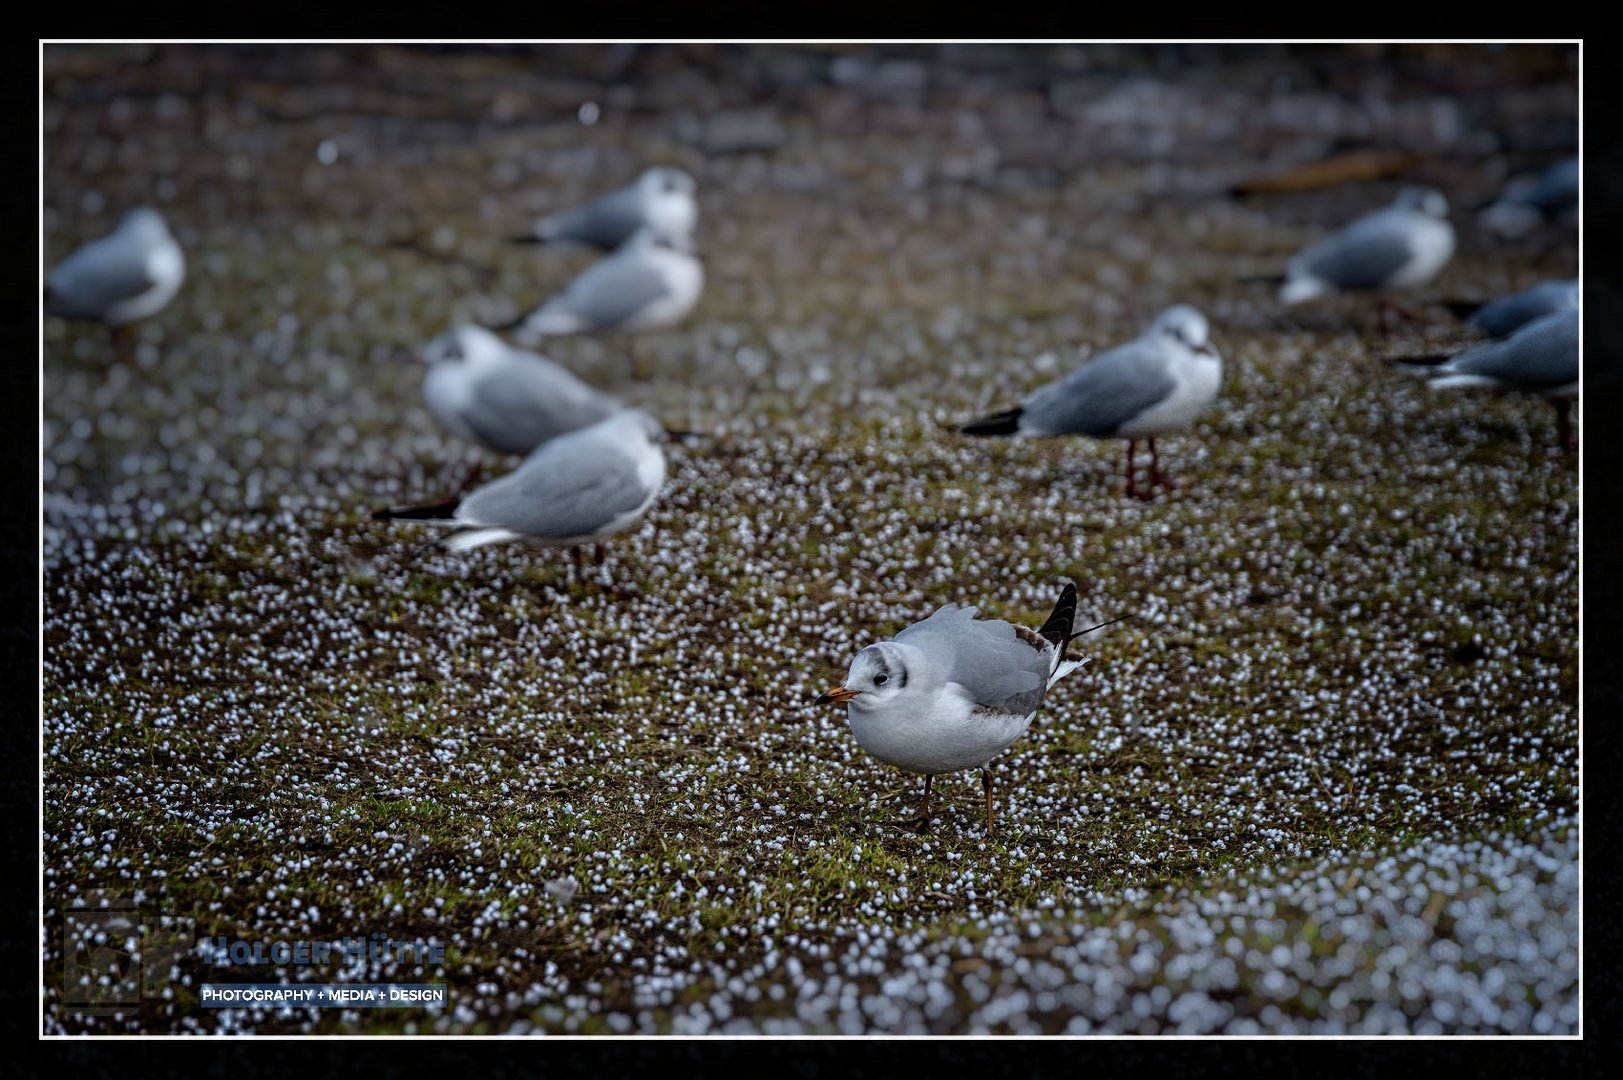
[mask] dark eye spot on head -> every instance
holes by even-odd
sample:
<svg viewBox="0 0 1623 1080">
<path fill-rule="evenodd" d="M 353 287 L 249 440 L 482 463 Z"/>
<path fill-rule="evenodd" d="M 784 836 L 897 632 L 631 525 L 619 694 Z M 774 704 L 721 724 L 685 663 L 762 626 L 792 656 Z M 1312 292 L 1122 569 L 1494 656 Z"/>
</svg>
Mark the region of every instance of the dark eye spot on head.
<svg viewBox="0 0 1623 1080">
<path fill-rule="evenodd" d="M 888 675 L 882 674 L 874 676 L 874 680 L 875 685 L 884 685 L 888 680 Z"/>
</svg>

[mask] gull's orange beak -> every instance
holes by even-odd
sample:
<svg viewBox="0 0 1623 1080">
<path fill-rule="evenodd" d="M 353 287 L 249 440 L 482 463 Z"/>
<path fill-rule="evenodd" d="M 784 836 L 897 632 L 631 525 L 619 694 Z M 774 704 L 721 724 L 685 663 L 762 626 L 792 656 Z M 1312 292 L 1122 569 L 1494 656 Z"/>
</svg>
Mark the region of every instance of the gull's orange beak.
<svg viewBox="0 0 1623 1080">
<path fill-rule="evenodd" d="M 863 691 L 850 689 L 840 686 L 821 694 L 814 702 L 819 705 L 844 702 L 859 696 Z"/>
</svg>

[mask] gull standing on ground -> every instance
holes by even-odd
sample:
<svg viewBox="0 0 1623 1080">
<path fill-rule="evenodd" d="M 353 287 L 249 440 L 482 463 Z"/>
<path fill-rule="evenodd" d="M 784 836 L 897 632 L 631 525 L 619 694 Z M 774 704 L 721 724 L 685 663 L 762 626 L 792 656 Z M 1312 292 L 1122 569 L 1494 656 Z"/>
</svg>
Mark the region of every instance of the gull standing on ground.
<svg viewBox="0 0 1623 1080">
<path fill-rule="evenodd" d="M 1425 375 L 1433 389 L 1480 387 L 1536 393 L 1550 400 L 1556 411 L 1559 437 L 1563 449 L 1575 449 L 1569 416 L 1571 399 L 1578 395 L 1580 379 L 1580 310 L 1569 308 L 1530 322 L 1504 340 L 1480 343 L 1452 357 L 1436 356 L 1398 358 L 1390 362 L 1406 370 Z"/>
<path fill-rule="evenodd" d="M 185 257 L 161 213 L 152 207 L 138 206 L 127 212 L 114 232 L 78 248 L 47 274 L 44 301 L 46 314 L 102 322 L 110 328 L 118 358 L 127 359 L 129 343 L 127 325 L 159 313 L 172 299 L 185 279 Z"/>
<path fill-rule="evenodd" d="M 1484 302 L 1450 301 L 1447 306 L 1469 325 L 1492 338 L 1499 339 L 1507 337 L 1528 323 L 1549 314 L 1579 306 L 1579 282 L 1576 278 L 1545 281 L 1520 292 Z"/>
<path fill-rule="evenodd" d="M 1545 219 L 1576 225 L 1580 209 L 1581 179 L 1581 159 L 1574 157 L 1555 162 L 1538 173 L 1513 177 L 1506 184 L 1498 200 L 1482 212 L 1481 220 L 1484 226 L 1502 236 L 1513 239 L 1524 236 Z"/>
<path fill-rule="evenodd" d="M 816 704 L 846 703 L 850 729 L 858 744 L 879 760 L 926 776 L 921 829 L 928 832 L 933 775 L 980 768 L 990 835 L 996 831 L 990 762 L 1025 734 L 1044 701 L 1047 689 L 1086 661 L 1067 657 L 1076 610 L 1076 587 L 1067 582 L 1046 622 L 1039 631 L 999 620 L 976 620 L 977 608 L 950 604 L 886 641 L 867 646 L 854 656 L 844 684 L 817 697 Z"/>
<path fill-rule="evenodd" d="M 639 409 L 625 409 L 587 428 L 559 436 L 541 445 L 514 471 L 461 497 L 437 504 L 380 510 L 373 513 L 374 520 L 411 520 L 452 530 L 440 543 L 451 551 L 462 551 L 497 542 L 519 540 L 554 548 L 573 547 L 577 566 L 581 565 L 581 544 L 596 543 L 597 562 L 603 561 L 602 540 L 633 527 L 651 506 L 666 481 L 666 460 L 660 444 L 666 437 L 665 430 L 651 415 Z"/>
<path fill-rule="evenodd" d="M 1151 486 L 1172 486 L 1160 473 L 1155 437 L 1187 428 L 1216 401 L 1221 383 L 1222 360 L 1209 343 L 1207 319 L 1193 307 L 1180 304 L 1164 310 L 1138 339 L 1103 352 L 1061 380 L 1041 387 L 1026 398 L 1022 405 L 969 423 L 960 429 L 965 435 L 1041 437 L 1077 434 L 1098 438 L 1127 438 L 1126 468 L 1128 497 L 1148 499 L 1152 492 L 1140 493 L 1136 486 L 1134 456 L 1137 439 L 1147 438 L 1151 454 Z"/>
<path fill-rule="evenodd" d="M 1455 231 L 1448 219 L 1448 202 L 1441 193 L 1429 188 L 1405 187 L 1390 206 L 1363 217 L 1301 250 L 1288 264 L 1280 295 L 1284 304 L 1293 305 L 1342 290 L 1374 291 L 1381 294 L 1383 327 L 1388 306 L 1415 317 L 1383 295 L 1391 290 L 1416 288 L 1430 282 L 1451 258 L 1455 248 Z"/>
<path fill-rule="evenodd" d="M 602 196 L 580 207 L 539 218 L 530 233 L 512 239 L 517 243 L 543 243 L 563 239 L 571 240 L 606 251 L 617 249 L 642 227 L 650 226 L 667 236 L 691 235 L 698 220 L 694 178 L 683 170 L 669 166 L 655 166 L 648 169 L 634 182 L 626 187 Z"/>
<path fill-rule="evenodd" d="M 422 354 L 429 367 L 422 386 L 427 405 L 438 420 L 455 433 L 499 453 L 525 455 L 552 438 L 593 425 L 625 407 L 618 399 L 585 383 L 564 367 L 540 355 L 510 347 L 497 336 L 480 326 L 465 324 L 450 329 L 431 341 Z"/>
<path fill-rule="evenodd" d="M 668 328 L 681 322 L 694 309 L 703 291 L 703 265 L 693 251 L 691 240 L 686 234 L 669 235 L 644 227 L 615 252 L 589 267 L 559 293 L 525 316 L 497 329 L 516 331 L 522 339 L 610 330 L 640 331 Z"/>
</svg>

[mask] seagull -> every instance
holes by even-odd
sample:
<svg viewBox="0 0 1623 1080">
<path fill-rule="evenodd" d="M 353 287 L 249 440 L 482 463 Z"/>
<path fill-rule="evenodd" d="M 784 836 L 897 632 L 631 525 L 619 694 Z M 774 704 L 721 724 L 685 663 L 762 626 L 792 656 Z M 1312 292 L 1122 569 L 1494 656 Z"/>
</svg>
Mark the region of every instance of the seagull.
<svg viewBox="0 0 1623 1080">
<path fill-rule="evenodd" d="M 996 832 L 990 762 L 1024 735 L 1042 705 L 1048 689 L 1086 661 L 1068 656 L 1067 648 L 1080 633 L 1071 633 L 1077 606 L 1077 588 L 1067 582 L 1046 622 L 1039 631 L 1000 620 L 977 620 L 975 607 L 949 604 L 887 640 L 866 647 L 855 655 L 843 684 L 818 696 L 816 704 L 846 704 L 850 729 L 858 744 L 879 760 L 925 776 L 922 831 L 929 831 L 931 783 L 935 774 L 980 768 L 990 835 Z"/>
<path fill-rule="evenodd" d="M 666 235 L 689 235 L 698 221 L 694 178 L 682 169 L 669 166 L 655 166 L 646 170 L 629 186 L 599 197 L 581 207 L 539 218 L 530 233 L 512 238 L 514 243 L 542 243 L 566 239 L 607 251 L 619 248 L 639 229 L 649 225 Z"/>
<path fill-rule="evenodd" d="M 410 520 L 451 530 L 439 543 L 450 551 L 464 551 L 497 542 L 526 541 L 546 548 L 573 548 L 577 567 L 581 561 L 580 545 L 596 543 L 598 562 L 602 561 L 601 541 L 636 525 L 654 502 L 666 479 L 666 460 L 659 443 L 666 437 L 664 429 L 648 412 L 626 408 L 589 427 L 555 437 L 532 452 L 516 470 L 465 495 L 437 504 L 374 511 L 373 520 Z"/>
<path fill-rule="evenodd" d="M 594 424 L 625 407 L 618 399 L 583 382 L 564 367 L 540 355 L 512 348 L 485 328 L 466 323 L 443 332 L 425 347 L 422 358 L 429 364 L 423 387 L 426 403 L 437 419 L 456 434 L 499 453 L 524 455 L 553 438 Z"/>
<path fill-rule="evenodd" d="M 703 289 L 704 271 L 687 234 L 666 234 L 652 228 L 641 229 L 618 250 L 587 268 L 562 291 L 522 318 L 495 329 L 516 331 L 521 337 L 532 338 L 609 330 L 641 331 L 668 328 L 681 322 L 695 308 Z"/>
<path fill-rule="evenodd" d="M 121 359 L 127 358 L 129 347 L 127 325 L 159 313 L 173 298 L 185 279 L 185 260 L 181 247 L 172 235 L 162 214 L 152 207 L 139 206 L 127 211 L 115 231 L 74 251 L 47 274 L 44 298 L 45 313 L 102 322 L 112 330 L 115 350 Z"/>
<path fill-rule="evenodd" d="M 1576 278 L 1545 281 L 1520 292 L 1484 302 L 1450 301 L 1446 305 L 1469 325 L 1492 338 L 1505 338 L 1533 320 L 1558 311 L 1579 306 L 1579 282 Z"/>
<path fill-rule="evenodd" d="M 1455 249 L 1455 232 L 1448 219 L 1448 203 L 1441 193 L 1429 188 L 1405 187 L 1390 206 L 1363 217 L 1301 250 L 1289 263 L 1279 297 L 1286 305 L 1293 305 L 1343 290 L 1385 292 L 1418 287 L 1430 281 L 1448 263 Z M 1404 310 L 1382 295 L 1383 327 L 1387 306 Z"/>
<path fill-rule="evenodd" d="M 1572 157 L 1555 162 L 1536 174 L 1516 176 L 1507 182 L 1498 200 L 1482 212 L 1481 220 L 1484 226 L 1502 236 L 1513 239 L 1524 236 L 1545 219 L 1576 225 L 1580 207 L 1581 183 L 1580 158 Z"/>
<path fill-rule="evenodd" d="M 1479 343 L 1452 357 L 1432 356 L 1398 358 L 1389 362 L 1405 370 L 1425 375 L 1434 390 L 1479 387 L 1539 394 L 1552 402 L 1557 414 L 1558 433 L 1563 449 L 1575 448 L 1569 417 L 1571 399 L 1578 395 L 1580 379 L 1580 311 L 1574 306 L 1536 319 L 1502 340 Z"/>
<path fill-rule="evenodd" d="M 1020 406 L 971 422 L 960 429 L 963 434 L 982 436 L 1046 437 L 1071 434 L 1127 438 L 1127 496 L 1148 499 L 1152 492 L 1140 493 L 1136 486 L 1134 457 L 1137 439 L 1147 438 L 1152 459 L 1151 485 L 1172 486 L 1161 476 L 1155 439 L 1160 435 L 1186 428 L 1217 400 L 1222 372 L 1221 358 L 1209 343 L 1207 318 L 1191 306 L 1179 304 L 1164 310 L 1138 339 L 1105 351 L 1064 378 L 1035 390 Z"/>
</svg>

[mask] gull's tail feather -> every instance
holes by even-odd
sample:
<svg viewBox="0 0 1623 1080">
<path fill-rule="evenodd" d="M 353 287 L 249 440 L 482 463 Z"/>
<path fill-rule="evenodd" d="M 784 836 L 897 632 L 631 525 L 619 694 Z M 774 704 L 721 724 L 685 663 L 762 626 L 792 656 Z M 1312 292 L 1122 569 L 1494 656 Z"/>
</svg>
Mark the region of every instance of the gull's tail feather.
<svg viewBox="0 0 1623 1080">
<path fill-rule="evenodd" d="M 1280 291 L 1280 301 L 1289 306 L 1315 299 L 1327 293 L 1327 287 L 1323 281 L 1312 277 L 1300 277 L 1284 281 Z"/>
<path fill-rule="evenodd" d="M 382 509 L 373 512 L 371 516 L 372 520 L 397 520 L 450 521 L 461 503 L 461 499 L 452 499 L 441 503 Z"/>
<path fill-rule="evenodd" d="M 1442 301 L 1443 305 L 1454 315 L 1461 320 L 1467 320 L 1485 305 L 1483 301 L 1470 301 L 1454 299 Z"/>
<path fill-rule="evenodd" d="M 1020 420 L 1023 414 L 1023 407 L 1017 407 L 969 422 L 958 429 L 963 434 L 977 436 L 999 436 L 1016 434 L 1019 429 Z"/>
<path fill-rule="evenodd" d="M 1445 390 L 1463 388 L 1488 387 L 1499 387 L 1503 385 L 1501 381 L 1490 376 L 1475 374 L 1447 374 L 1442 377 L 1432 378 L 1428 384 L 1432 390 Z"/>
<path fill-rule="evenodd" d="M 450 551 L 459 552 L 473 549 L 487 544 L 520 538 L 518 534 L 502 528 L 488 527 L 476 527 L 458 530 L 442 538 L 440 542 L 441 546 Z"/>
</svg>

